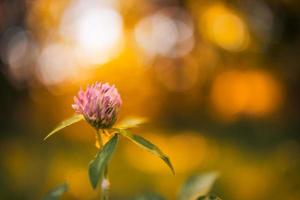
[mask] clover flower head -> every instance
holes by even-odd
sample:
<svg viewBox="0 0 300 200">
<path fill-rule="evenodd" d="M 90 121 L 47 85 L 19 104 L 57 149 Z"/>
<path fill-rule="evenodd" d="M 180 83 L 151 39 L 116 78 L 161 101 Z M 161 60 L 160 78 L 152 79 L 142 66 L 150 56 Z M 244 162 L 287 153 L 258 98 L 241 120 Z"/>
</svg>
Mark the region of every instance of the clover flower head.
<svg viewBox="0 0 300 200">
<path fill-rule="evenodd" d="M 99 129 L 104 128 L 108 128 L 112 127 L 116 120 L 122 101 L 117 89 L 116 89 L 114 85 L 111 86 L 107 83 L 101 83 L 97 82 L 90 86 L 89 85 L 85 91 L 81 89 L 78 93 L 78 95 L 74 97 L 74 103 L 72 106 L 76 113 L 83 115 L 87 122 L 89 122 L 94 128 Z"/>
</svg>

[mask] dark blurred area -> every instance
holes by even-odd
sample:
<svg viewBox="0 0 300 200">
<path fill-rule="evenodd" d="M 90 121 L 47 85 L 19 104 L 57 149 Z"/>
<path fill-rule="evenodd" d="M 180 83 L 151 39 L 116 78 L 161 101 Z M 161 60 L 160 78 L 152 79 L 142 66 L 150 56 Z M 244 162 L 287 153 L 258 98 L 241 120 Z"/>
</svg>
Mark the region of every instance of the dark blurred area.
<svg viewBox="0 0 300 200">
<path fill-rule="evenodd" d="M 66 129 L 45 143 L 42 138 L 59 122 L 74 113 L 71 106 L 78 89 L 96 81 L 108 82 L 116 85 L 121 94 L 123 102 L 120 119 L 130 116 L 141 116 L 149 118 L 149 123 L 134 131 L 158 144 L 171 157 L 177 174 L 173 177 L 161 161 L 127 142 L 122 140 L 111 164 L 110 176 L 112 184 L 111 194 L 113 199 L 129 199 L 144 192 L 156 192 L 174 200 L 181 184 L 189 175 L 207 170 L 217 170 L 221 175 L 213 191 L 223 199 L 240 200 L 251 200 L 280 199 L 293 200 L 300 199 L 300 145 L 299 141 L 300 119 L 300 1 L 284 0 L 226 0 L 220 1 L 198 0 L 59 0 L 0 0 L 0 146 L 0 199 L 40 199 L 52 187 L 63 182 L 69 182 L 70 190 L 64 199 L 97 199 L 98 193 L 90 188 L 86 168 L 96 152 L 93 130 L 86 123 L 80 123 Z"/>
</svg>

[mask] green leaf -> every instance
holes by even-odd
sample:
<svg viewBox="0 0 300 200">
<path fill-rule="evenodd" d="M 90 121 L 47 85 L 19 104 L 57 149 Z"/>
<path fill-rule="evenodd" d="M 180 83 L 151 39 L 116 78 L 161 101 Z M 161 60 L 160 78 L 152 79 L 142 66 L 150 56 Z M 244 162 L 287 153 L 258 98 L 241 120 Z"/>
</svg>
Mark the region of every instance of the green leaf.
<svg viewBox="0 0 300 200">
<path fill-rule="evenodd" d="M 58 125 L 57 125 L 55 129 L 50 132 L 44 139 L 45 140 L 47 139 L 54 134 L 60 130 L 75 123 L 80 121 L 84 119 L 85 118 L 81 115 L 75 115 L 63 121 Z"/>
<path fill-rule="evenodd" d="M 151 193 L 147 192 L 149 193 L 142 194 L 134 198 L 134 200 L 164 200 L 166 199 L 161 196 L 155 193 Z"/>
<path fill-rule="evenodd" d="M 62 184 L 56 187 L 47 193 L 45 197 L 44 196 L 44 200 L 58 200 L 66 191 L 67 193 L 68 187 L 69 186 L 65 183 L 63 184 Z"/>
<path fill-rule="evenodd" d="M 96 188 L 98 183 L 100 179 L 103 175 L 105 168 L 110 160 L 114 151 L 115 150 L 118 139 L 118 135 L 116 133 L 104 146 L 97 154 L 95 159 L 90 162 L 89 167 L 89 177 L 91 184 L 94 189 Z"/>
<path fill-rule="evenodd" d="M 178 196 L 178 200 L 194 200 L 198 197 L 207 195 L 208 193 L 211 189 L 214 183 L 218 176 L 218 173 L 216 172 L 208 172 L 210 173 L 206 173 L 190 177 L 184 184 L 181 189 Z"/>
<path fill-rule="evenodd" d="M 213 195 L 208 195 L 210 196 L 202 196 L 197 198 L 197 200 L 220 200 L 222 199 L 218 197 Z"/>
<path fill-rule="evenodd" d="M 161 158 L 168 166 L 171 170 L 174 175 L 175 173 L 175 172 L 171 162 L 167 155 L 163 153 L 160 149 L 149 141 L 140 136 L 132 134 L 132 133 L 127 130 L 121 129 L 119 129 L 119 133 L 130 140 L 134 143 L 146 150 L 155 155 Z"/>
<path fill-rule="evenodd" d="M 115 127 L 119 129 L 125 129 L 134 128 L 140 125 L 141 124 L 145 123 L 147 120 L 146 118 L 140 117 L 129 117 L 122 120 L 122 121 L 118 123 Z"/>
</svg>

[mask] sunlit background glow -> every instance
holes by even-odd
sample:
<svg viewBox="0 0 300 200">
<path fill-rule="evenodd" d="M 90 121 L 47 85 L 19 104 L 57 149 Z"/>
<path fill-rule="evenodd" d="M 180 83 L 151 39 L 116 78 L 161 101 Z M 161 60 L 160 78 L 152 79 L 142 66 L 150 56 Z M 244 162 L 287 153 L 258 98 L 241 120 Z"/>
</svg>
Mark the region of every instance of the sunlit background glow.
<svg viewBox="0 0 300 200">
<path fill-rule="evenodd" d="M 1 54 L 2 61 L 7 64 L 9 68 L 9 72 L 12 78 L 17 81 L 23 81 L 29 79 L 32 74 L 32 65 L 34 64 L 34 60 L 36 55 L 36 47 L 34 43 L 31 38 L 30 34 L 25 30 L 20 27 L 12 27 L 5 31 L 3 35 L 1 41 L 2 45 Z"/>
<path fill-rule="evenodd" d="M 158 55 L 173 57 L 179 57 L 185 55 L 191 51 L 193 47 L 194 43 L 193 32 L 193 27 L 190 20 L 188 14 L 181 10 L 174 8 L 169 8 L 158 12 L 144 18 L 139 22 L 137 24 L 135 28 L 135 38 L 137 43 L 145 52 L 151 56 Z"/>
<path fill-rule="evenodd" d="M 60 32 L 65 39 L 74 42 L 75 48 L 79 48 L 81 59 L 85 60 L 86 64 L 102 64 L 108 61 L 117 54 L 121 47 L 122 29 L 123 29 L 122 18 L 116 9 L 103 5 L 98 1 L 76 1 L 68 7 L 63 16 L 60 29 Z"/>
<path fill-rule="evenodd" d="M 72 48 L 65 45 L 52 43 L 44 48 L 41 52 L 40 54 L 37 62 L 38 66 L 38 73 L 40 76 L 40 80 L 44 83 L 48 85 L 61 83 L 74 75 L 76 71 L 76 57 L 73 53 L 73 49 Z"/>
</svg>

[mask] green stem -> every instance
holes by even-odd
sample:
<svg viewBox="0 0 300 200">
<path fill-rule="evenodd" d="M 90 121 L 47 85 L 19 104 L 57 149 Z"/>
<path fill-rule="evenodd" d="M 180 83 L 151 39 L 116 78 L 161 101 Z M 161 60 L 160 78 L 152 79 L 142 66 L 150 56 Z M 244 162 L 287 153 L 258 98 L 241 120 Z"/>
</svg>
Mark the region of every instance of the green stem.
<svg viewBox="0 0 300 200">
<path fill-rule="evenodd" d="M 102 193 L 103 193 L 101 199 L 102 200 L 108 200 L 109 198 L 110 180 L 109 182 L 108 175 L 108 168 L 106 165 L 104 172 L 103 178 L 101 183 Z"/>
<path fill-rule="evenodd" d="M 108 166 L 106 166 L 104 172 L 103 177 L 101 181 L 101 200 L 109 200 L 109 195 L 110 183 L 108 177 Z M 103 131 L 102 129 L 100 134 L 98 129 L 97 131 L 97 139 L 100 146 L 100 150 L 102 150 L 104 145 L 103 142 L 102 136 L 104 133 L 104 129 Z"/>
</svg>

